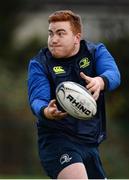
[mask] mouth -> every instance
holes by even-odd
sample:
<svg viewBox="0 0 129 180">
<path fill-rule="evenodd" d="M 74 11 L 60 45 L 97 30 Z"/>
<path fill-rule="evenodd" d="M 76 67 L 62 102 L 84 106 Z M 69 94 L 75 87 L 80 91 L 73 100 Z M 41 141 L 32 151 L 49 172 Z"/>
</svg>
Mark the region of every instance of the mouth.
<svg viewBox="0 0 129 180">
<path fill-rule="evenodd" d="M 61 45 L 50 45 L 51 48 L 56 48 L 61 47 Z"/>
</svg>

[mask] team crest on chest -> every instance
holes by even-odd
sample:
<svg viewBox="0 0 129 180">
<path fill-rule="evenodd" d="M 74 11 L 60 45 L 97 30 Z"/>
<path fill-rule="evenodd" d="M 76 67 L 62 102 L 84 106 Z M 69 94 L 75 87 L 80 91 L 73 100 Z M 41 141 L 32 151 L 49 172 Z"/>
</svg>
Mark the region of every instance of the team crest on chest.
<svg viewBox="0 0 129 180">
<path fill-rule="evenodd" d="M 89 66 L 90 64 L 90 60 L 86 57 L 82 59 L 81 59 L 79 63 L 80 68 L 85 68 Z"/>
<path fill-rule="evenodd" d="M 54 73 L 57 74 L 61 74 L 65 73 L 65 71 L 63 67 L 61 66 L 54 66 L 53 69 Z"/>
</svg>

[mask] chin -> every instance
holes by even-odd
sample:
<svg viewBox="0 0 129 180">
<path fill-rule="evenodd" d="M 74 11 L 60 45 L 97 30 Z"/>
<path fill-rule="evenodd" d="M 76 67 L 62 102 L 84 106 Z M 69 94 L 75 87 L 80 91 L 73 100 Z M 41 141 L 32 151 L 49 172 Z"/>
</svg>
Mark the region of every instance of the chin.
<svg viewBox="0 0 129 180">
<path fill-rule="evenodd" d="M 49 47 L 49 49 L 51 53 L 54 58 L 62 58 L 66 57 L 65 51 L 64 53 L 62 50 L 56 49 L 57 50 L 53 49 L 50 49 Z"/>
<path fill-rule="evenodd" d="M 53 57 L 58 58 L 63 58 L 64 56 L 60 54 L 52 54 Z"/>
</svg>

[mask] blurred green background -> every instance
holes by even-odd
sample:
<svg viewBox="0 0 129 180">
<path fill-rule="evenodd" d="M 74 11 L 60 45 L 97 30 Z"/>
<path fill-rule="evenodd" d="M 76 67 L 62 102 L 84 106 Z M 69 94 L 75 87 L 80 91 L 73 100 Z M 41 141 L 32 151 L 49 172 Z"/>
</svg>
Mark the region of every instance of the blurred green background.
<svg viewBox="0 0 129 180">
<path fill-rule="evenodd" d="M 77 1 L 69 0 L 56 1 L 52 0 L 13 0 L 11 1 L 1 1 L 0 10 L 0 178 L 47 178 L 47 177 L 41 167 L 39 160 L 37 148 L 37 139 L 35 119 L 30 110 L 28 105 L 27 94 L 27 70 L 29 61 L 42 47 L 46 46 L 47 34 L 47 18 L 49 14 L 56 10 L 65 9 L 71 9 L 82 16 L 84 27 L 84 36 L 88 40 L 97 42 L 100 41 L 104 42 L 109 50 L 115 58 L 121 73 L 122 79 L 121 86 L 116 91 L 106 94 L 107 117 L 108 117 L 107 125 L 108 133 L 108 138 L 100 147 L 100 151 L 105 169 L 109 178 L 129 178 L 129 116 L 128 118 L 129 104 L 128 102 L 129 98 L 129 50 L 129 1 L 125 0 L 121 1 L 117 0 L 112 1 L 110 0 L 105 1 L 99 0 L 81 0 Z"/>
</svg>

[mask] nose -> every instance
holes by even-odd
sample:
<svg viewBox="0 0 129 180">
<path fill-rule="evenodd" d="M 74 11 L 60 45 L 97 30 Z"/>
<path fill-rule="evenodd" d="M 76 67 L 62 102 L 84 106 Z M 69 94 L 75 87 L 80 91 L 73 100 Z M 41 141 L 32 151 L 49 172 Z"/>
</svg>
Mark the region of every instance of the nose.
<svg viewBox="0 0 129 180">
<path fill-rule="evenodd" d="M 58 42 L 59 39 L 57 35 L 53 35 L 53 38 L 52 36 L 51 40 L 53 44 L 59 43 Z"/>
</svg>

